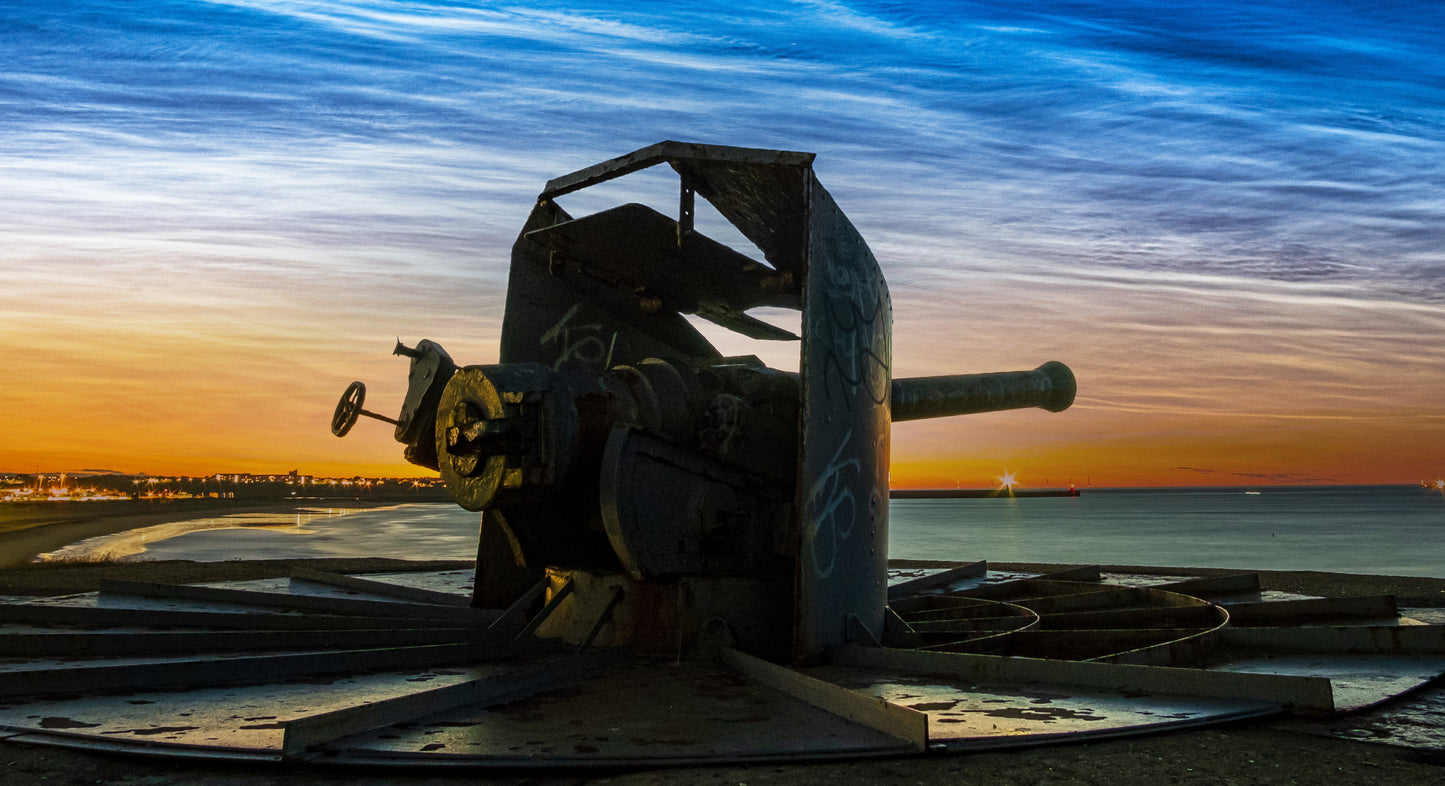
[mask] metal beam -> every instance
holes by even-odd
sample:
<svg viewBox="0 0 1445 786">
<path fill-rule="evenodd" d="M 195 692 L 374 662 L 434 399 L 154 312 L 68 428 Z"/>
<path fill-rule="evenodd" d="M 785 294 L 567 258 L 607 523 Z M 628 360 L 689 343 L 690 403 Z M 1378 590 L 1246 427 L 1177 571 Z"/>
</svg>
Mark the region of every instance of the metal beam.
<svg viewBox="0 0 1445 786">
<path fill-rule="evenodd" d="M 292 569 L 290 577 L 292 581 L 301 581 L 354 591 L 387 598 L 422 604 L 471 607 L 467 596 L 433 590 L 404 586 L 345 575 L 312 570 L 297 567 Z"/>
<path fill-rule="evenodd" d="M 987 561 L 978 561 L 966 565 L 942 571 L 938 573 L 907 580 L 888 586 L 888 597 L 890 601 L 910 595 L 945 586 L 955 582 L 984 575 L 987 569 Z"/>
<path fill-rule="evenodd" d="M 1258 574 L 1245 573 L 1224 576 L 1195 578 L 1156 586 L 1153 588 L 1199 597 L 1213 597 L 1222 595 L 1243 594 L 1257 592 L 1261 589 Z"/>
<path fill-rule="evenodd" d="M 457 643 L 481 637 L 478 629 L 465 627 L 421 629 L 392 628 L 340 630 L 244 631 L 82 632 L 32 633 L 0 633 L 0 657 L 76 657 L 165 656 L 186 654 L 297 650 L 359 649 L 395 646 L 410 646 Z"/>
<path fill-rule="evenodd" d="M 1068 595 L 1052 595 L 1036 598 L 1017 599 L 1011 602 L 1032 609 L 1041 615 L 1083 612 L 1094 610 L 1109 610 L 1135 607 L 1144 608 L 1177 608 L 1210 606 L 1209 602 L 1190 596 L 1149 588 L 1114 587 Z"/>
<path fill-rule="evenodd" d="M 1096 583 L 1101 582 L 1101 574 L 1100 567 L 1096 565 L 1087 565 L 1048 573 L 1035 577 L 1036 580 L 1051 581 L 1062 581 Z"/>
<path fill-rule="evenodd" d="M 895 670 L 900 672 L 960 677 L 971 681 L 1000 684 L 1021 683 L 1082 687 L 1131 692 L 1143 691 L 1208 697 L 1268 701 L 1306 713 L 1329 713 L 1334 709 L 1331 682 L 1325 678 L 1227 672 L 1186 668 L 1052 660 L 1032 658 L 872 648 L 847 646 L 830 649 L 832 661 L 843 665 Z"/>
<path fill-rule="evenodd" d="M 1303 624 L 1307 622 L 1346 618 L 1388 618 L 1397 616 L 1398 609 L 1393 595 L 1325 598 L 1228 604 L 1223 607 L 1230 613 L 1231 626 L 1269 626 L 1283 624 Z"/>
<path fill-rule="evenodd" d="M 101 595 L 124 595 L 164 599 L 318 612 L 328 614 L 446 620 L 476 624 L 485 624 L 491 621 L 495 613 L 472 608 L 387 601 L 378 601 L 328 597 L 302 596 L 279 593 L 188 585 L 172 585 L 129 581 L 105 580 L 100 583 Z"/>
<path fill-rule="evenodd" d="M 912 751 L 923 752 L 928 742 L 928 714 L 833 684 L 769 662 L 728 647 L 722 651 L 722 659 L 728 665 L 752 679 L 826 711 L 904 741 Z M 880 648 L 855 648 L 885 651 Z"/>
<path fill-rule="evenodd" d="M 58 606 L 34 604 L 0 604 L 0 623 L 16 623 L 46 626 L 67 626 L 97 629 L 120 627 L 140 627 L 189 628 L 231 630 L 330 630 L 455 628 L 458 622 L 447 619 L 411 619 L 398 617 L 306 615 L 260 612 L 243 613 L 206 611 L 166 610 L 159 612 L 154 609 Z"/>
<path fill-rule="evenodd" d="M 342 738 L 462 707 L 483 707 L 517 700 L 576 681 L 623 663 L 629 657 L 620 651 L 612 650 L 577 655 L 532 667 L 425 691 L 386 699 L 284 722 L 283 756 L 296 757 L 310 749 Z"/>
<path fill-rule="evenodd" d="M 745 164 L 809 167 L 816 156 L 812 153 L 663 141 L 622 156 L 549 180 L 538 200 L 549 200 L 662 163 L 694 159 Z"/>
<path fill-rule="evenodd" d="M 933 594 L 931 595 L 914 595 L 891 602 L 889 606 L 902 615 L 910 616 L 922 613 L 947 612 L 957 611 L 962 616 L 997 616 L 996 611 L 1002 606 L 1010 605 L 1006 601 L 974 598 L 957 594 Z"/>
<path fill-rule="evenodd" d="M 505 631 L 514 634 L 526 625 L 526 612 L 546 590 L 550 584 L 549 578 L 543 578 L 512 602 L 508 608 L 490 624 L 488 629 L 501 632 Z"/>
<path fill-rule="evenodd" d="M 625 595 L 622 585 L 613 588 L 610 599 L 598 616 L 597 620 L 584 638 L 576 647 L 576 652 L 580 653 L 589 648 L 606 624 L 611 621 L 613 612 Z"/>
<path fill-rule="evenodd" d="M 1445 655 L 1445 625 L 1424 625 L 1392 626 L 1318 626 L 1275 628 L 1224 628 L 1220 644 L 1227 647 L 1276 653 L 1404 654 Z"/>
<path fill-rule="evenodd" d="M 1040 615 L 1039 628 L 1043 630 L 1117 629 L 1147 627 L 1214 627 L 1228 620 L 1228 615 L 1217 606 L 1211 605 L 1159 607 L 1060 613 Z"/>
<path fill-rule="evenodd" d="M 565 599 L 571 595 L 575 588 L 573 579 L 567 578 L 539 612 L 531 618 L 527 624 L 516 634 L 516 638 L 520 639 L 530 636 L 557 608 Z"/>
<path fill-rule="evenodd" d="M 208 686 L 273 683 L 308 675 L 400 668 L 419 668 L 467 663 L 510 656 L 524 651 L 523 646 L 495 639 L 484 642 L 313 653 L 215 658 L 174 659 L 141 664 L 99 665 L 34 669 L 0 672 L 0 698 L 62 693 L 115 692 Z"/>
<path fill-rule="evenodd" d="M 1101 591 L 1100 585 L 1092 581 L 1083 582 L 1079 581 L 1046 579 L 1041 577 L 1035 578 L 1023 578 L 984 585 L 956 593 L 950 593 L 952 597 L 970 598 L 984 600 L 1002 600 L 1018 603 L 1025 599 L 1055 596 L 1070 596 Z M 1088 568 L 1066 570 L 1065 575 L 1072 574 L 1077 570 L 1087 570 Z M 1108 589 L 1135 589 L 1108 585 Z"/>
</svg>

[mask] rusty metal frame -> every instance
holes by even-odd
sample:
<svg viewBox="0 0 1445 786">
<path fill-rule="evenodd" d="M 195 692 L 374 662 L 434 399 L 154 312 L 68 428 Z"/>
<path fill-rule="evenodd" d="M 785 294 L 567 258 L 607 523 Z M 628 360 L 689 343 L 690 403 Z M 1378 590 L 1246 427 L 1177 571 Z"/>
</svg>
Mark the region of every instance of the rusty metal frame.
<svg viewBox="0 0 1445 786">
<path fill-rule="evenodd" d="M 809 167 L 817 155 L 811 153 L 688 143 L 673 141 L 663 141 L 624 155 L 549 180 L 538 198 L 542 200 L 549 200 L 663 163 L 700 161 L 772 166 Z"/>
</svg>

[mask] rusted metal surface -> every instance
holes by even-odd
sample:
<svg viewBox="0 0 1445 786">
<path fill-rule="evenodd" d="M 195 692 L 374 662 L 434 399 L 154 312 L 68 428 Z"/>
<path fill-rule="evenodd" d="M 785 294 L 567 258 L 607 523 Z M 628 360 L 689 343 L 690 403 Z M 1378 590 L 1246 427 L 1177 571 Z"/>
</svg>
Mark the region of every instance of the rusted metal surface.
<svg viewBox="0 0 1445 786">
<path fill-rule="evenodd" d="M 94 663 L 30 664 L 25 667 L 0 669 L 0 698 L 8 699 L 71 692 L 123 692 L 150 689 L 174 689 L 218 685 L 243 685 L 266 681 L 384 669 L 456 666 L 510 657 L 520 652 L 510 641 L 452 641 L 439 644 L 331 649 L 318 652 L 289 652 L 282 654 L 215 654 L 168 658 L 151 656 L 130 661 L 119 660 Z"/>
<path fill-rule="evenodd" d="M 641 661 L 569 687 L 497 707 L 440 715 L 406 727 L 389 727 L 327 746 L 321 754 L 342 761 L 382 763 L 426 762 L 429 766 L 562 767 L 650 766 L 717 762 L 740 763 L 887 755 L 910 752 L 912 746 L 898 738 L 844 718 L 752 680 L 724 665 L 705 661 Z"/>
<path fill-rule="evenodd" d="M 289 583 L 302 582 L 337 588 L 350 593 L 365 593 L 393 600 L 434 605 L 464 605 L 457 594 L 418 587 L 410 587 L 384 582 L 300 568 L 294 568 Z"/>
<path fill-rule="evenodd" d="M 62 631 L 0 634 L 0 657 L 40 658 L 64 653 L 69 658 L 146 656 L 165 656 L 217 652 L 253 652 L 299 650 L 351 650 L 448 644 L 483 635 L 474 627 L 428 628 L 370 628 L 353 630 L 315 629 L 284 631 L 240 631 L 228 630 L 116 632 L 106 633 Z"/>
<path fill-rule="evenodd" d="M 876 637 L 882 634 L 887 595 L 888 471 L 891 413 L 891 304 L 879 265 L 855 229 L 816 179 L 811 184 L 809 259 L 803 314 L 804 334 L 801 369 L 803 396 L 801 464 L 797 492 L 801 536 L 794 655 L 804 658 L 851 639 L 847 623 L 852 616 Z"/>
<path fill-rule="evenodd" d="M 1151 691 L 1146 693 L 1135 687 L 1111 690 L 1024 683 L 1016 681 L 993 682 L 971 678 L 950 679 L 945 676 L 901 670 L 870 664 L 868 668 L 831 666 L 808 669 L 807 673 L 823 680 L 927 715 L 931 749 L 958 752 L 1035 745 L 1048 741 L 1083 741 L 1129 733 L 1168 730 L 1276 714 L 1281 708 L 1273 701 L 1244 697 L 1207 697 Z"/>
<path fill-rule="evenodd" d="M 244 607 L 277 607 L 294 611 L 311 611 L 337 615 L 379 617 L 403 617 L 413 619 L 439 620 L 480 626 L 490 622 L 495 616 L 493 612 L 450 604 L 404 602 L 395 600 L 367 600 L 354 598 L 328 597 L 199 586 L 157 584 L 131 581 L 107 580 L 101 582 L 100 592 L 102 596 L 130 595 L 150 598 L 190 600 Z"/>
<path fill-rule="evenodd" d="M 888 596 L 890 600 L 946 587 L 964 580 L 980 577 L 987 573 L 987 562 L 980 561 L 926 575 L 891 583 L 888 588 Z"/>
<path fill-rule="evenodd" d="M 757 658 L 737 650 L 729 648 L 722 651 L 722 661 L 752 679 L 847 720 L 861 724 L 903 741 L 913 752 L 924 752 L 930 740 L 928 718 L 926 714 L 885 699 L 881 700 L 813 676 Z"/>
<path fill-rule="evenodd" d="M 1340 713 L 1353 712 L 1375 706 L 1425 685 L 1445 673 L 1445 652 L 1428 655 L 1323 653 L 1307 655 L 1271 655 L 1264 657 L 1237 656 L 1213 666 L 1220 673 L 1327 679 L 1331 690 L 1331 706 L 1323 709 Z"/>
<path fill-rule="evenodd" d="M 628 575 L 638 582 L 686 582 L 706 594 L 734 598 L 733 619 L 789 613 L 793 626 L 761 649 L 799 659 L 817 658 L 827 646 L 883 635 L 887 602 L 888 468 L 891 421 L 1023 407 L 1062 410 L 1073 401 L 1075 382 L 1067 367 L 1054 361 L 1028 372 L 894 380 L 891 373 L 891 305 L 881 266 L 812 169 L 812 154 L 663 142 L 548 182 L 514 245 L 498 364 L 459 367 L 432 341 L 397 352 L 411 356 L 411 384 L 395 435 L 413 462 L 437 468 L 456 502 L 482 514 L 472 605 L 506 608 L 552 569 Z M 641 204 L 625 204 L 575 218 L 555 201 L 583 188 L 664 163 L 679 175 L 677 218 Z M 690 324 L 685 317 L 699 317 L 752 339 L 801 341 L 797 373 L 770 369 L 752 357 L 725 358 Z M 703 235 L 694 222 L 697 196 L 706 200 L 763 254 L 758 260 Z M 800 310 L 801 337 L 749 312 L 759 308 Z M 425 418 L 434 419 L 434 455 L 424 455 L 417 436 Z M 614 604 L 622 620 L 630 603 L 650 603 L 648 593 L 631 591 Z M 338 419 L 353 420 L 361 404 L 353 395 L 338 406 Z"/>
<path fill-rule="evenodd" d="M 284 722 L 283 753 L 289 756 L 299 756 L 314 748 L 351 736 L 461 708 L 475 709 L 518 700 L 577 681 L 622 662 L 621 652 L 613 652 L 547 660 L 518 669 L 513 669 L 481 678 L 387 698 L 292 719 Z"/>
<path fill-rule="evenodd" d="M 280 759 L 286 721 L 301 717 L 494 675 L 506 671 L 506 665 L 485 663 L 439 670 L 417 669 L 371 673 L 356 672 L 325 681 L 311 680 L 287 683 L 279 680 L 255 679 L 243 686 L 199 688 L 183 692 L 141 690 L 123 694 L 41 699 L 0 711 L 0 725 L 31 736 L 21 740 L 65 744 L 108 743 L 128 751 L 162 755 L 235 757 Z"/>
<path fill-rule="evenodd" d="M 1135 691 L 1187 696 L 1267 701 L 1279 708 L 1295 708 L 1311 712 L 1327 712 L 1333 709 L 1330 679 L 1317 675 L 1278 675 L 1259 673 L 1218 674 L 1204 669 L 1123 664 L 1103 662 L 849 646 L 832 651 L 833 663 L 904 673 L 953 676 L 975 684 L 1052 686 L 1061 689 L 1104 689 L 1123 692 Z"/>
</svg>

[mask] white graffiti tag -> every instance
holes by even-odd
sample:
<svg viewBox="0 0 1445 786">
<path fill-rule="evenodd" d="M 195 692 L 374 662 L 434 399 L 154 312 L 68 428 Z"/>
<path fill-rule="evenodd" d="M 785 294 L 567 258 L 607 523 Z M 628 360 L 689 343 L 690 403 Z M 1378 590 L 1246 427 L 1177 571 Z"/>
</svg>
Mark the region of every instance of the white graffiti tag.
<svg viewBox="0 0 1445 786">
<path fill-rule="evenodd" d="M 811 544 L 812 562 L 815 575 L 826 578 L 834 570 L 842 543 L 851 536 L 858 516 L 855 492 L 861 472 L 861 461 L 857 457 L 840 460 L 852 438 L 852 432 L 848 431 L 826 467 L 810 488 L 806 508 L 808 519 L 812 523 Z"/>
<path fill-rule="evenodd" d="M 552 368 L 557 371 L 566 362 L 576 360 L 593 370 L 603 370 L 608 366 L 617 336 L 614 331 L 609 341 L 605 337 L 605 326 L 599 323 L 573 324 L 573 320 L 581 304 L 574 304 L 554 325 L 541 336 L 540 343 L 544 346 L 552 346 L 556 353 Z"/>
</svg>

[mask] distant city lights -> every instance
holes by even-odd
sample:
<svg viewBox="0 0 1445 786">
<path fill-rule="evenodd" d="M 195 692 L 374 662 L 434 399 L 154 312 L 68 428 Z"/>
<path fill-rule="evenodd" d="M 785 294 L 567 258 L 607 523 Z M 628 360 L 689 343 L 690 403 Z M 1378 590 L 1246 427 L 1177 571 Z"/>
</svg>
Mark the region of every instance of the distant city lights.
<svg viewBox="0 0 1445 786">
<path fill-rule="evenodd" d="M 292 497 L 341 492 L 404 491 L 412 492 L 445 487 L 440 478 L 372 478 L 356 476 L 348 478 L 322 478 L 293 471 L 288 474 L 219 473 L 205 476 L 137 476 L 114 474 L 75 476 L 70 473 L 51 473 L 31 475 L 0 474 L 0 503 L 73 502 L 120 500 L 234 499 L 240 490 L 243 497 L 263 495 L 269 491 L 285 493 Z"/>
</svg>

